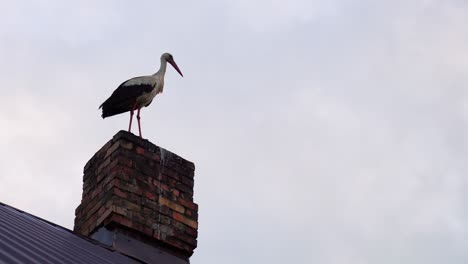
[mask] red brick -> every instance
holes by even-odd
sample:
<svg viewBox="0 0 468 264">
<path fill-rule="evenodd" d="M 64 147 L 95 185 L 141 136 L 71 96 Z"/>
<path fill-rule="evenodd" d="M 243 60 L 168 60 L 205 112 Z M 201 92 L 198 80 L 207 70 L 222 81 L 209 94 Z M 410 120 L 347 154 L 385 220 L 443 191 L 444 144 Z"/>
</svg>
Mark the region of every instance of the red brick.
<svg viewBox="0 0 468 264">
<path fill-rule="evenodd" d="M 198 210 L 198 206 L 197 204 L 187 200 L 183 199 L 179 198 L 181 199 L 178 199 L 178 203 L 185 207 L 190 209 L 193 210 Z"/>
<path fill-rule="evenodd" d="M 195 238 L 198 236 L 198 232 L 197 229 L 189 227 L 188 227 L 184 230 L 186 234 L 192 237 L 196 237 Z"/>
<path fill-rule="evenodd" d="M 171 192 L 172 190 L 173 189 L 169 187 L 169 186 L 165 184 L 160 181 L 156 180 L 154 180 L 153 183 L 154 186 L 156 186 L 156 190 L 159 194 L 159 192 L 165 193 L 163 192 Z"/>
<path fill-rule="evenodd" d="M 104 158 L 108 158 L 109 156 L 110 155 L 116 150 L 119 148 L 120 144 L 120 142 L 116 142 L 107 150 L 105 155 Z"/>
<path fill-rule="evenodd" d="M 153 233 L 153 229 L 146 226 L 144 224 L 138 223 L 133 222 L 132 224 L 132 228 L 136 229 L 138 231 L 143 234 L 147 236 L 152 237 Z"/>
<path fill-rule="evenodd" d="M 122 200 L 122 199 L 118 201 L 117 204 L 122 206 L 128 210 L 130 211 L 139 212 L 142 210 L 141 207 L 141 206 L 126 200 Z"/>
<path fill-rule="evenodd" d="M 152 201 L 152 200 L 145 198 L 147 197 L 142 197 L 141 201 L 141 205 L 145 207 L 149 208 L 154 211 L 155 211 L 155 208 L 158 208 L 158 205 L 156 201 Z"/>
<path fill-rule="evenodd" d="M 195 187 L 194 186 L 194 182 L 192 178 L 191 180 L 190 178 L 183 176 L 185 177 L 181 177 L 181 182 L 191 188 Z"/>
<path fill-rule="evenodd" d="M 185 233 L 181 232 L 174 232 L 174 237 L 178 238 L 177 239 L 182 241 L 194 247 L 198 246 L 197 245 L 197 240 L 194 238 L 186 235 Z"/>
<path fill-rule="evenodd" d="M 127 216 L 127 209 L 116 205 L 112 205 L 111 210 L 116 213 L 123 216 Z"/>
<path fill-rule="evenodd" d="M 188 244 L 184 242 L 173 236 L 168 236 L 165 242 L 169 244 L 186 252 L 189 256 L 193 254 L 193 250 L 195 247 Z"/>
<path fill-rule="evenodd" d="M 97 218 L 96 222 L 96 226 L 99 226 L 105 219 L 109 217 L 109 215 L 113 212 L 111 208 L 110 208 L 106 210 L 101 214 L 100 214 L 99 218 Z"/>
<path fill-rule="evenodd" d="M 181 214 L 176 212 L 173 212 L 172 215 L 172 217 L 176 220 L 189 226 L 190 227 L 194 228 L 198 228 L 198 224 L 197 222 L 192 220 L 188 218 L 187 218 Z"/>
<path fill-rule="evenodd" d="M 112 214 L 106 221 L 110 223 L 110 222 L 114 222 L 126 227 L 132 228 L 132 222 L 128 219 L 120 215 Z"/>
<path fill-rule="evenodd" d="M 139 147 L 136 148 L 136 153 L 140 155 L 141 155 L 145 154 L 145 150 L 143 148 Z"/>
<path fill-rule="evenodd" d="M 194 220 L 197 221 L 198 219 L 198 211 L 197 211 L 186 209 L 185 211 L 185 215 L 189 217 L 189 218 Z"/>
<path fill-rule="evenodd" d="M 145 194 L 146 197 L 151 200 L 154 201 L 156 200 L 156 198 L 155 194 L 152 193 L 148 191 L 146 191 Z"/>
<path fill-rule="evenodd" d="M 113 190 L 114 194 L 115 194 L 120 197 L 126 199 L 128 197 L 127 193 L 123 192 L 119 189 L 118 188 L 114 188 Z"/>
<path fill-rule="evenodd" d="M 110 164 L 110 158 L 107 158 L 104 162 L 100 164 L 96 171 L 96 174 L 99 174 L 102 170 L 104 168 Z"/>
<path fill-rule="evenodd" d="M 134 145 L 133 144 L 132 142 L 122 141 L 121 140 L 120 145 L 121 147 L 128 150 L 132 150 Z"/>
<path fill-rule="evenodd" d="M 170 169 L 164 169 L 162 173 L 176 180 L 180 180 L 181 176 L 175 171 Z"/>
<path fill-rule="evenodd" d="M 186 193 L 189 197 L 192 197 L 193 195 L 193 189 L 190 188 L 183 184 L 177 184 L 177 182 L 175 188 L 182 192 Z"/>
<path fill-rule="evenodd" d="M 159 199 L 158 201 L 160 205 L 164 205 L 172 209 L 173 210 L 183 214 L 185 211 L 184 207 L 163 197 L 159 197 Z"/>
<path fill-rule="evenodd" d="M 104 212 L 105 210 L 106 212 L 106 208 L 103 206 L 101 207 L 100 207 L 97 213 L 98 215 L 102 215 Z"/>
<path fill-rule="evenodd" d="M 121 189 L 127 192 L 133 193 L 140 196 L 143 194 L 143 189 L 139 188 L 139 187 L 125 181 L 120 180 L 116 179 L 115 184 L 117 186 Z"/>
<path fill-rule="evenodd" d="M 160 215 L 159 220 L 161 224 L 171 225 L 173 221 L 172 218 L 168 217 L 169 216 Z"/>
<path fill-rule="evenodd" d="M 160 213 L 163 215 L 172 216 L 172 212 L 173 212 L 170 208 L 164 205 L 160 205 L 158 209 L 159 210 L 159 214 Z"/>
<path fill-rule="evenodd" d="M 118 160 L 118 163 L 124 166 L 129 167 L 131 168 L 133 164 L 133 162 L 130 158 L 124 157 L 120 157 L 116 160 Z"/>
</svg>

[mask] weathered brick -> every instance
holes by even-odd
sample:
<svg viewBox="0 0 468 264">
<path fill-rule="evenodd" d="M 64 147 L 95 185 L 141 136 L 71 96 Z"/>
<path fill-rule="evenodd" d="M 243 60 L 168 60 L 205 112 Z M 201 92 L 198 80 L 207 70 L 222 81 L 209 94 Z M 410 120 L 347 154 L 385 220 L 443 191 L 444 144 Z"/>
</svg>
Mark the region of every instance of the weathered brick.
<svg viewBox="0 0 468 264">
<path fill-rule="evenodd" d="M 159 218 L 160 223 L 163 224 L 167 225 L 171 225 L 172 221 L 173 222 L 171 217 L 166 216 L 162 215 Z"/>
<path fill-rule="evenodd" d="M 167 165 L 170 169 L 177 171 L 175 172 L 182 174 L 180 175 L 190 176 L 193 171 L 193 170 L 190 169 L 186 167 L 182 166 L 181 166 L 172 160 L 168 162 Z"/>
<path fill-rule="evenodd" d="M 156 200 L 156 195 L 153 193 L 149 191 L 146 191 L 145 194 L 146 197 L 151 200 L 154 201 Z"/>
<path fill-rule="evenodd" d="M 128 196 L 127 193 L 123 192 L 118 188 L 113 188 L 113 190 L 114 194 L 115 194 L 119 197 L 124 198 L 122 199 L 127 199 Z"/>
<path fill-rule="evenodd" d="M 169 186 L 165 184 L 160 181 L 154 180 L 154 185 L 158 187 L 155 189 L 162 193 L 169 192 L 173 191 L 171 190 L 173 189 L 169 187 Z"/>
<path fill-rule="evenodd" d="M 131 167 L 130 168 L 133 166 L 133 162 L 130 158 L 126 157 L 120 157 L 117 159 L 118 163 L 119 164 L 127 167 Z"/>
<path fill-rule="evenodd" d="M 141 200 L 141 205 L 145 207 L 150 208 L 152 210 L 156 210 L 157 207 L 158 209 L 158 205 L 156 201 L 153 201 L 145 197 L 142 197 Z"/>
<path fill-rule="evenodd" d="M 181 177 L 177 172 L 171 169 L 165 169 L 161 171 L 163 172 L 162 173 L 172 178 L 177 181 L 180 181 Z"/>
<path fill-rule="evenodd" d="M 158 162 L 160 161 L 160 157 L 159 153 L 155 152 L 150 149 L 145 149 L 141 147 L 137 147 L 136 149 L 136 153 L 144 157 L 148 160 L 152 161 L 156 161 Z"/>
<path fill-rule="evenodd" d="M 195 203 L 191 202 L 191 201 L 180 198 L 179 197 L 178 202 L 179 204 L 183 206 L 192 210 L 198 210 L 198 205 Z"/>
<path fill-rule="evenodd" d="M 104 157 L 105 159 L 109 157 L 112 153 L 120 147 L 120 142 L 118 141 L 119 142 L 115 142 L 106 152 L 106 153 Z"/>
<path fill-rule="evenodd" d="M 171 216 L 172 216 L 172 212 L 173 212 L 170 208 L 165 205 L 159 205 L 159 208 L 156 209 L 160 212 L 158 213 L 160 213 L 164 215 Z"/>
<path fill-rule="evenodd" d="M 122 206 L 128 210 L 139 212 L 141 210 L 141 206 L 137 204 L 133 203 L 129 201 L 120 199 L 117 203 L 118 205 Z"/>
<path fill-rule="evenodd" d="M 198 228 L 198 223 L 196 221 L 192 220 L 177 212 L 173 212 L 172 215 L 172 217 L 176 220 L 189 226 L 190 227 L 194 228 Z"/>
<path fill-rule="evenodd" d="M 110 223 L 114 222 L 126 227 L 131 228 L 132 228 L 132 221 L 120 215 L 114 214 L 113 213 L 110 217 L 106 218 L 106 222 Z"/>
<path fill-rule="evenodd" d="M 160 171 L 160 173 L 157 178 L 159 178 L 157 179 L 163 182 L 168 182 L 168 178 L 171 178 L 166 174 L 162 172 L 164 171 Z"/>
<path fill-rule="evenodd" d="M 179 196 L 180 198 L 192 201 L 193 200 L 193 196 L 189 194 L 184 192 L 180 192 Z"/>
<path fill-rule="evenodd" d="M 142 189 L 135 185 L 125 181 L 116 179 L 115 184 L 117 187 L 127 192 L 133 193 L 140 196 L 143 194 L 143 189 Z"/>
<path fill-rule="evenodd" d="M 153 229 L 143 224 L 136 222 L 132 222 L 132 228 L 135 229 L 141 233 L 147 236 L 152 237 L 153 233 Z"/>
<path fill-rule="evenodd" d="M 172 235 L 174 234 L 174 229 L 171 227 L 170 226 L 161 224 L 161 225 L 158 226 L 160 232 L 164 233 L 171 236 Z"/>
<path fill-rule="evenodd" d="M 176 183 L 174 187 L 180 191 L 186 193 L 189 197 L 193 196 L 193 189 L 190 188 L 183 184 L 177 183 Z"/>
<path fill-rule="evenodd" d="M 182 232 L 175 231 L 174 233 L 173 231 L 173 236 L 179 240 L 180 240 L 186 243 L 195 247 L 197 246 L 197 240 L 194 238 Z"/>
<path fill-rule="evenodd" d="M 188 227 L 186 228 L 185 228 L 184 232 L 188 235 L 195 238 L 198 236 L 198 232 L 197 229 L 189 227 Z"/>
<path fill-rule="evenodd" d="M 166 206 L 172 209 L 173 210 L 183 214 L 185 212 L 185 208 L 182 206 L 163 197 L 159 197 L 159 204 Z"/>
<path fill-rule="evenodd" d="M 173 236 L 168 236 L 165 240 L 165 242 L 178 248 L 180 248 L 184 250 L 189 253 L 190 256 L 191 254 L 192 256 L 194 247 L 184 242 Z"/>
<path fill-rule="evenodd" d="M 106 209 L 105 209 L 103 213 L 99 215 L 99 218 L 97 218 L 96 223 L 95 225 L 98 226 L 102 224 L 105 219 L 109 217 L 109 215 L 114 211 L 110 208 Z"/>
<path fill-rule="evenodd" d="M 135 204 L 142 205 L 142 201 L 143 197 L 134 193 L 128 193 L 128 197 L 127 200 Z"/>
<path fill-rule="evenodd" d="M 180 222 L 176 221 L 172 221 L 172 226 L 177 230 L 182 232 L 186 230 L 184 229 L 190 228 L 190 227 Z"/>
<path fill-rule="evenodd" d="M 85 208 L 84 207 L 84 212 L 86 212 L 85 217 L 85 218 L 89 219 L 91 215 L 93 215 L 96 210 L 103 204 L 100 203 L 102 202 L 97 199 L 93 199 L 90 203 L 89 202 Z"/>
<path fill-rule="evenodd" d="M 87 232 L 88 234 L 92 232 L 96 226 L 96 221 L 97 223 L 98 216 L 97 214 L 93 214 L 86 222 L 85 227 L 86 225 Z"/>
<path fill-rule="evenodd" d="M 183 176 L 185 177 L 181 177 L 181 182 L 191 188 L 195 187 L 194 186 L 194 180 L 190 178 Z"/>
<path fill-rule="evenodd" d="M 186 209 L 185 212 L 185 214 L 187 217 L 196 221 L 198 220 L 198 211 L 194 210 L 192 210 Z"/>
<path fill-rule="evenodd" d="M 120 140 L 120 146 L 125 149 L 130 150 L 132 150 L 134 145 L 132 142 L 130 142 L 122 140 L 121 142 Z"/>
<path fill-rule="evenodd" d="M 136 149 L 136 153 L 140 155 L 143 155 L 146 151 L 141 147 L 137 147 Z"/>
<path fill-rule="evenodd" d="M 102 163 L 99 165 L 96 171 L 96 175 L 97 173 L 99 176 L 99 174 L 102 170 L 102 169 L 110 164 L 111 159 L 109 158 L 107 159 Z"/>
<path fill-rule="evenodd" d="M 127 209 L 120 206 L 114 205 L 112 205 L 111 210 L 116 213 L 123 216 L 127 216 L 127 211 L 128 213 Z"/>
</svg>

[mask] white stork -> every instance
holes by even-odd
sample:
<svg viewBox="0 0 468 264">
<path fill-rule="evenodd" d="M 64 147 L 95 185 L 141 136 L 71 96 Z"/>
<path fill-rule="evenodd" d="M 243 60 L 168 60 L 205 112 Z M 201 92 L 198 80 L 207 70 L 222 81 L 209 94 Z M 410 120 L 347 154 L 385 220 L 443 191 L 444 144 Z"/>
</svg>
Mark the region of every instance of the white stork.
<svg viewBox="0 0 468 264">
<path fill-rule="evenodd" d="M 149 106 L 156 95 L 163 92 L 164 78 L 168 61 L 183 78 L 183 75 L 174 60 L 172 55 L 168 53 L 164 53 L 161 57 L 161 62 L 160 69 L 155 74 L 151 75 L 132 78 L 122 83 L 112 94 L 106 101 L 101 104 L 99 108 L 102 108 L 102 118 L 104 118 L 130 111 L 129 132 L 131 132 L 131 128 L 134 111 L 137 110 L 137 116 L 139 132 L 139 136 L 142 137 L 140 121 L 140 111 L 142 107 Z"/>
</svg>

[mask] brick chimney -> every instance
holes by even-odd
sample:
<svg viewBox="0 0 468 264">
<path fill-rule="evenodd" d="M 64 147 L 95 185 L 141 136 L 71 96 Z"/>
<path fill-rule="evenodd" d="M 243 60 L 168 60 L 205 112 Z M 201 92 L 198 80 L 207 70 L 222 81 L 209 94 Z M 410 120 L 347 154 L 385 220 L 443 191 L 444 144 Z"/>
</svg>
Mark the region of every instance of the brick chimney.
<svg viewBox="0 0 468 264">
<path fill-rule="evenodd" d="M 105 244 L 122 253 L 135 258 L 145 263 L 189 263 L 189 259 L 197 245 L 198 211 L 198 205 L 193 202 L 194 170 L 194 164 L 164 149 L 125 131 L 120 131 L 108 142 L 89 160 L 84 169 L 82 202 L 75 210 L 75 225 L 74 230 L 80 234 L 93 238 Z"/>
</svg>

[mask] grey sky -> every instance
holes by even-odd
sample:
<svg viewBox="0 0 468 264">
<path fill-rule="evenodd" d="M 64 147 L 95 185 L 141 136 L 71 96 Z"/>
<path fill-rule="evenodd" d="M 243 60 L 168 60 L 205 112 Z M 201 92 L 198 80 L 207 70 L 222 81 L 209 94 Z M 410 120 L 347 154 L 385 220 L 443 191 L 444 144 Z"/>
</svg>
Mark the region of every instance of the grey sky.
<svg viewBox="0 0 468 264">
<path fill-rule="evenodd" d="M 195 199 L 200 205 L 199 245 L 192 259 L 192 263 L 323 263 L 327 264 L 420 263 L 468 263 L 468 225 L 467 165 L 468 151 L 468 4 L 456 0 L 368 1 L 333 0 L 329 1 L 144 1 L 108 1 L 2 1 L 0 21 L 0 139 L 0 201 L 69 228 L 73 228 L 74 210 L 81 200 L 82 169 L 87 160 L 119 130 L 127 128 L 127 114 L 103 120 L 97 108 L 121 82 L 128 78 L 157 72 L 161 52 L 170 51 L 186 77 L 180 78 L 172 68 L 167 71 L 165 92 L 150 106 L 142 111 L 143 135 L 151 141 L 196 163 Z"/>
</svg>

